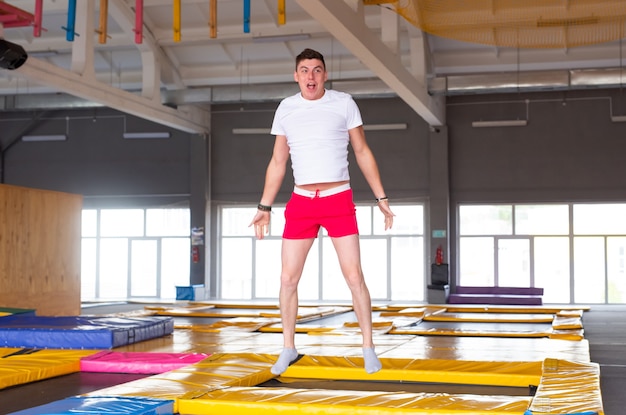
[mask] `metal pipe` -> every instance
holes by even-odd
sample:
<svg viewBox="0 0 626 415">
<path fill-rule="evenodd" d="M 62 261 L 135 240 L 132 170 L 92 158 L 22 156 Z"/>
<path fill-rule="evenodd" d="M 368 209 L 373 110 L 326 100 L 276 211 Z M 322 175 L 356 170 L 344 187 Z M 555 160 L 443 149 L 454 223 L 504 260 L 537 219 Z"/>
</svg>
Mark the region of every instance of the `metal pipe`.
<svg viewBox="0 0 626 415">
<path fill-rule="evenodd" d="M 173 38 L 175 42 L 181 42 L 181 0 L 173 0 Z"/>
<path fill-rule="evenodd" d="M 99 44 L 106 44 L 107 32 L 108 8 L 108 0 L 100 0 L 99 23 Z"/>
<path fill-rule="evenodd" d="M 243 7 L 243 29 L 244 33 L 250 33 L 250 19 L 251 9 L 250 0 L 244 0 Z"/>
<path fill-rule="evenodd" d="M 141 44 L 143 40 L 143 0 L 136 0 L 135 9 L 135 44 Z"/>
<path fill-rule="evenodd" d="M 42 25 L 43 4 L 43 0 L 36 0 L 35 5 L 35 10 L 33 30 L 33 36 L 36 37 L 41 37 Z"/>
<path fill-rule="evenodd" d="M 75 33 L 76 8 L 76 0 L 68 0 L 68 10 L 67 25 L 64 29 L 66 30 L 66 40 L 72 42 L 70 41 L 74 41 Z"/>
<path fill-rule="evenodd" d="M 217 0 L 210 0 L 210 14 L 209 18 L 210 18 L 209 24 L 210 32 L 210 38 L 216 38 L 217 36 Z"/>
<path fill-rule="evenodd" d="M 278 0 L 278 25 L 282 25 L 286 24 L 286 11 L 285 0 Z"/>
</svg>

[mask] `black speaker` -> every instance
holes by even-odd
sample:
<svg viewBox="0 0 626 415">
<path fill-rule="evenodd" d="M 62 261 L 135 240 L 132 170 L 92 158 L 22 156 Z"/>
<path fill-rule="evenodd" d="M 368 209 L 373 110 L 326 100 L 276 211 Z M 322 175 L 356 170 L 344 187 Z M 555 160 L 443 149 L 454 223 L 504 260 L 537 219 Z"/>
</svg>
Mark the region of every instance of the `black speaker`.
<svg viewBox="0 0 626 415">
<path fill-rule="evenodd" d="M 19 45 L 7 41 L 3 39 L 0 39 L 0 68 L 4 69 L 13 70 L 18 68 L 24 64 L 27 60 L 28 56 L 24 48 Z"/>
</svg>

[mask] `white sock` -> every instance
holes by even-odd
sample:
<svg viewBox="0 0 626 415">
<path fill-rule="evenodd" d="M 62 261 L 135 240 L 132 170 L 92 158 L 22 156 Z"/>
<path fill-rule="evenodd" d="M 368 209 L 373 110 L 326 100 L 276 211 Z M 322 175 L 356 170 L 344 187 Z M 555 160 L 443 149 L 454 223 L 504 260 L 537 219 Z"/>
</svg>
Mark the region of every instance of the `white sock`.
<svg viewBox="0 0 626 415">
<path fill-rule="evenodd" d="M 364 363 L 365 369 L 368 374 L 372 374 L 379 371 L 383 367 L 375 352 L 374 347 L 363 347 L 363 353 Z"/>
<path fill-rule="evenodd" d="M 298 351 L 294 348 L 284 348 L 280 354 L 276 362 L 271 369 L 271 373 L 275 375 L 279 375 L 286 371 L 289 365 L 295 361 L 298 357 Z"/>
</svg>

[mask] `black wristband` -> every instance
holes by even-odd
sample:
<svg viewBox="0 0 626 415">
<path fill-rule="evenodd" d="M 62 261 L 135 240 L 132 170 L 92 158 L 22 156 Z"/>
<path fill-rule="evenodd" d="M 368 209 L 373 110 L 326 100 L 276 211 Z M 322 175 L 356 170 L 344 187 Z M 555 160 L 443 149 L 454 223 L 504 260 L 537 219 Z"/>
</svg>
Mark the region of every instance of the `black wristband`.
<svg viewBox="0 0 626 415">
<path fill-rule="evenodd" d="M 388 201 L 388 197 L 384 196 L 385 197 L 377 198 L 376 197 L 375 202 L 378 203 L 382 202 L 383 201 Z"/>
<path fill-rule="evenodd" d="M 260 203 L 259 202 L 257 209 L 264 212 L 271 212 L 272 207 L 270 206 L 264 205 Z"/>
</svg>

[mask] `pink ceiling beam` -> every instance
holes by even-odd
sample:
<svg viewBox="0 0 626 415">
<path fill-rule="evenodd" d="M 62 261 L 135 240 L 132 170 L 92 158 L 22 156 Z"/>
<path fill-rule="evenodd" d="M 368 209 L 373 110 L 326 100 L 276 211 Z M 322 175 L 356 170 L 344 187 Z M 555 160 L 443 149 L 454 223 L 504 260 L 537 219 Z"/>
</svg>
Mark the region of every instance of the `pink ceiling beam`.
<svg viewBox="0 0 626 415">
<path fill-rule="evenodd" d="M 135 44 L 141 44 L 143 40 L 143 0 L 136 0 L 135 13 L 135 30 L 134 28 L 135 36 Z"/>
</svg>

